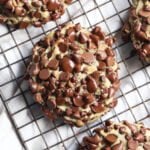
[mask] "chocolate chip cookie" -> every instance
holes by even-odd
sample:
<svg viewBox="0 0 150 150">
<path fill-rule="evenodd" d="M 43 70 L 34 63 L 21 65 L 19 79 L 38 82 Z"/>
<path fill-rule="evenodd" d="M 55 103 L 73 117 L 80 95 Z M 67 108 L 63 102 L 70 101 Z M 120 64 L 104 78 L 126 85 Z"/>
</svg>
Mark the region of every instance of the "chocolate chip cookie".
<svg viewBox="0 0 150 150">
<path fill-rule="evenodd" d="M 35 27 L 39 27 L 47 22 L 51 20 L 55 20 L 59 18 L 64 13 L 65 9 L 72 1 L 73 0 L 1 0 L 0 3 L 0 23 L 6 23 L 6 24 L 18 26 L 20 28 L 25 28 L 29 25 L 34 25 Z"/>
<path fill-rule="evenodd" d="M 60 27 L 55 31 L 54 31 L 49 34 L 43 39 L 38 42 L 33 49 L 32 61 L 29 65 L 28 69 L 28 73 L 29 83 L 33 94 L 35 99 L 38 103 L 42 105 L 42 109 L 47 116 L 54 119 L 58 117 L 62 117 L 66 123 L 73 125 L 79 126 L 83 126 L 87 122 L 93 121 L 99 118 L 107 112 L 113 107 L 117 104 L 117 102 L 114 95 L 118 88 L 119 84 L 118 73 L 117 74 L 118 67 L 112 47 L 113 42 L 114 44 L 114 39 L 105 35 L 98 26 L 91 31 L 81 27 L 79 23 L 75 25 L 70 23 Z"/>
<path fill-rule="evenodd" d="M 150 128 L 145 128 L 143 124 L 139 123 L 135 124 L 132 124 L 126 121 L 124 121 L 120 123 L 114 123 L 109 121 L 108 123 L 107 121 L 104 128 L 98 128 L 94 130 L 94 134 L 92 136 L 86 137 L 83 138 L 83 142 L 81 147 L 78 149 L 83 150 L 150 150 Z"/>
<path fill-rule="evenodd" d="M 131 8 L 129 18 L 126 24 L 124 25 L 123 30 L 123 37 L 127 38 L 129 37 L 132 41 L 134 47 L 139 55 L 141 59 L 149 63 L 150 63 L 150 1 L 148 0 L 134 0 L 133 2 L 134 6 Z"/>
</svg>

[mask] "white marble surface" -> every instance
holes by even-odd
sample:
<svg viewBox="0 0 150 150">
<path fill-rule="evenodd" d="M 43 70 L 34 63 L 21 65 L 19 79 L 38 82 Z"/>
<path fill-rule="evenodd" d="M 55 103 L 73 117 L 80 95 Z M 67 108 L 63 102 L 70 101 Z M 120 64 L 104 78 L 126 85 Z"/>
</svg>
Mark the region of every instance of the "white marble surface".
<svg viewBox="0 0 150 150">
<path fill-rule="evenodd" d="M 1 121 L 0 126 L 0 149 L 5 150 L 23 150 L 23 149 L 13 129 L 12 124 L 11 124 L 9 119 L 8 118 L 6 111 L 0 102 L 0 123 Z"/>
</svg>

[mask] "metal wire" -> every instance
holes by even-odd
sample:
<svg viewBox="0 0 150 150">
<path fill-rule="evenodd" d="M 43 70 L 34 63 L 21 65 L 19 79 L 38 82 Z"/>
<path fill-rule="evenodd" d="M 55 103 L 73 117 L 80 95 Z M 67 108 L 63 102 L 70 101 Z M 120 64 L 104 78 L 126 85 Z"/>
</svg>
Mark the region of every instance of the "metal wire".
<svg viewBox="0 0 150 150">
<path fill-rule="evenodd" d="M 14 72 L 13 66 L 19 64 L 24 64 L 24 68 L 26 68 L 31 55 L 25 56 L 23 55 L 21 47 L 26 44 L 30 43 L 32 47 L 37 39 L 46 34 L 52 30 L 56 28 L 62 23 L 73 22 L 77 22 L 81 17 L 88 24 L 87 27 L 91 28 L 97 25 L 105 24 L 105 28 L 106 27 L 110 36 L 118 35 L 120 28 L 112 31 L 110 20 L 116 20 L 113 18 L 117 18 L 120 23 L 123 24 L 122 14 L 127 12 L 131 5 L 131 1 L 124 0 L 129 6 L 118 10 L 118 5 L 115 3 L 123 0 L 81 0 L 76 0 L 71 3 L 70 9 L 76 5 L 79 7 L 76 10 L 77 14 L 72 15 L 69 8 L 67 10 L 65 15 L 69 18 L 64 22 L 63 18 L 53 23 L 53 27 L 51 27 L 51 22 L 47 30 L 44 25 L 40 30 L 40 33 L 34 36 L 30 34 L 30 30 L 25 28 L 24 32 L 26 33 L 27 39 L 18 43 L 14 34 L 14 33 L 18 31 L 7 26 L 7 32 L 3 34 L 0 34 L 0 39 L 7 36 L 10 36 L 14 44 L 8 48 L 4 48 L 0 42 L 0 56 L 5 60 L 5 64 L 2 68 L 0 64 L 0 71 L 2 75 L 5 70 L 8 69 L 11 76 L 9 80 L 0 82 L 0 91 L 2 102 L 8 113 L 8 115 L 16 133 L 21 144 L 25 149 L 34 150 L 30 143 L 35 143 L 34 140 L 41 139 L 41 143 L 40 141 L 39 144 L 44 145 L 38 150 L 46 150 L 50 149 L 55 150 L 70 150 L 75 149 L 75 147 L 79 145 L 81 141 L 81 137 L 85 134 L 92 134 L 92 129 L 104 124 L 105 120 L 110 119 L 120 121 L 124 119 L 123 115 L 129 113 L 131 117 L 133 122 L 143 121 L 147 126 L 150 125 L 150 110 L 147 108 L 150 107 L 150 94 L 144 99 L 140 89 L 146 88 L 148 92 L 150 89 L 150 66 L 136 59 L 137 55 L 131 55 L 124 57 L 121 50 L 125 45 L 129 45 L 129 43 L 123 42 L 116 44 L 114 48 L 116 53 L 116 54 L 120 56 L 118 63 L 124 65 L 127 73 L 120 78 L 121 82 L 130 78 L 130 83 L 133 87 L 127 90 L 123 90 L 124 85 L 121 86 L 120 91 L 117 97 L 119 99 L 124 99 L 127 106 L 127 108 L 123 110 L 118 112 L 117 107 L 96 122 L 92 124 L 87 125 L 80 129 L 74 127 L 70 127 L 62 122 L 55 121 L 50 123 L 47 130 L 43 130 L 40 123 L 46 121 L 43 115 L 36 115 L 32 108 L 36 107 L 37 105 L 34 101 L 30 102 L 31 96 L 29 98 L 30 90 L 27 88 L 23 88 L 19 81 L 24 77 L 24 73 L 18 77 Z M 20 59 L 11 63 L 9 61 L 7 54 L 13 50 L 15 47 L 20 56 Z M 19 98 L 19 97 L 23 97 L 24 104 L 21 108 L 17 108 L 12 113 L 12 108 L 10 108 L 10 104 L 13 104 L 15 100 Z M 139 85 L 138 86 L 133 76 L 139 72 L 142 71 L 147 81 Z M 30 126 L 36 126 L 37 134 L 26 137 L 23 133 L 23 130 Z M 18 125 L 19 120 L 17 116 L 26 111 L 30 114 L 29 116 L 29 120 L 22 124 Z M 18 91 L 14 94 L 7 96 L 4 91 L 7 91 L 6 86 L 17 84 Z M 129 99 L 125 98 L 132 93 L 136 93 L 141 101 L 131 106 Z M 95 12 L 94 11 L 98 12 L 102 19 L 96 21 L 96 23 L 91 23 L 91 19 L 88 14 Z M 138 68 L 133 71 L 129 68 L 131 67 L 128 64 L 131 60 L 139 62 Z M 111 15 L 105 16 L 104 8 L 109 6 L 113 7 L 114 13 Z M 52 143 L 51 139 L 47 138 L 54 132 L 55 134 L 56 142 Z M 142 109 L 140 113 L 143 111 L 142 117 L 136 114 L 138 106 Z M 89 6 L 87 10 L 86 7 L 92 3 L 93 5 L 91 9 Z M 60 129 L 66 127 L 68 130 Z M 64 138 L 64 134 L 69 135 Z M 72 145 L 76 146 L 72 149 Z M 27 131 L 32 133 L 32 130 Z M 14 104 L 13 107 L 17 107 Z M 132 101 L 136 101 L 136 99 Z M 62 135 L 63 130 L 64 132 Z M 121 100 L 118 101 L 121 102 Z"/>
</svg>

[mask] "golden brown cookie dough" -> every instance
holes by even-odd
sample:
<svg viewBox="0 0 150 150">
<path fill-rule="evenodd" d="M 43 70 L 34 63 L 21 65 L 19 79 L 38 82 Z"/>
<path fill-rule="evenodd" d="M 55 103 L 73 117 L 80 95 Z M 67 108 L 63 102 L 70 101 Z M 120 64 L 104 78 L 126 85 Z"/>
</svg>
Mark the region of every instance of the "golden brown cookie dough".
<svg viewBox="0 0 150 150">
<path fill-rule="evenodd" d="M 70 23 L 54 31 L 49 34 L 43 39 L 37 43 L 33 49 L 32 60 L 28 68 L 28 76 L 31 89 L 36 101 L 41 104 L 44 112 L 49 118 L 53 118 L 62 117 L 66 123 L 73 125 L 80 126 L 86 125 L 85 123 L 93 121 L 99 118 L 107 112 L 116 105 L 117 101 L 115 100 L 114 95 L 118 88 L 119 84 L 118 73 L 117 74 L 118 67 L 112 47 L 114 39 L 106 36 L 99 27 L 96 27 L 91 31 L 81 27 L 79 23 L 75 25 Z"/>
<path fill-rule="evenodd" d="M 83 138 L 83 142 L 81 147 L 78 149 L 83 150 L 150 150 L 150 128 L 145 128 L 143 124 L 139 123 L 132 124 L 126 121 L 124 121 L 119 123 L 107 122 L 106 123 L 104 128 L 98 128 L 94 130 L 94 134 L 92 136 L 86 137 Z"/>
<path fill-rule="evenodd" d="M 134 4 L 130 11 L 129 18 L 126 24 L 124 25 L 123 30 L 123 36 L 131 39 L 132 42 L 134 47 L 139 55 L 141 59 L 149 63 L 150 63 L 150 1 L 148 0 L 134 0 L 133 3 Z"/>
<path fill-rule="evenodd" d="M 72 1 L 73 0 L 0 0 L 0 23 L 5 23 L 10 25 L 17 26 L 20 28 L 25 28 L 29 25 L 34 25 L 35 27 L 39 27 L 47 22 L 51 20 L 55 20 L 59 18 L 63 15 L 66 8 Z"/>
</svg>

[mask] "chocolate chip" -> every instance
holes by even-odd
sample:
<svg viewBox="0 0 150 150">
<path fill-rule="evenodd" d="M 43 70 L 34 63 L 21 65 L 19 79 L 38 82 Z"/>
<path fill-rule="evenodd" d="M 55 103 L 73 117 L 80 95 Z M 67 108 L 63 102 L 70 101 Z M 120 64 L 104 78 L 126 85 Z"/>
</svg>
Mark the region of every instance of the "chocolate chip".
<svg viewBox="0 0 150 150">
<path fill-rule="evenodd" d="M 7 2 L 9 0 L 1 0 L 0 3 L 1 4 L 3 4 Z"/>
<path fill-rule="evenodd" d="M 104 147 L 104 150 L 111 150 L 111 147 L 107 146 L 108 147 Z"/>
<path fill-rule="evenodd" d="M 73 97 L 74 93 L 75 92 L 71 89 L 67 89 L 66 94 L 66 96 L 71 97 Z"/>
<path fill-rule="evenodd" d="M 26 12 L 24 8 L 19 6 L 15 8 L 15 14 L 18 16 L 24 16 Z"/>
<path fill-rule="evenodd" d="M 85 44 L 88 40 L 87 34 L 86 36 L 84 33 L 80 32 L 78 39 L 79 42 L 83 44 Z"/>
<path fill-rule="evenodd" d="M 113 101 L 108 105 L 111 109 L 112 108 L 116 107 L 118 102 L 117 99 L 113 99 Z"/>
<path fill-rule="evenodd" d="M 47 80 L 49 78 L 50 74 L 49 70 L 47 69 L 42 69 L 39 74 L 39 78 L 42 80 Z"/>
<path fill-rule="evenodd" d="M 67 37 L 68 38 L 70 42 L 74 42 L 75 40 L 75 31 L 73 27 L 69 27 L 71 28 L 67 29 L 66 33 Z"/>
<path fill-rule="evenodd" d="M 91 34 L 90 37 L 93 43 L 98 47 L 99 41 L 99 37 L 97 35 Z"/>
<path fill-rule="evenodd" d="M 92 31 L 92 33 L 96 35 L 102 40 L 106 39 L 105 38 L 105 34 L 102 32 L 100 27 L 95 27 Z"/>
<path fill-rule="evenodd" d="M 139 31 L 135 33 L 136 37 L 140 40 L 147 41 L 148 39 L 145 33 L 146 32 L 140 31 Z"/>
<path fill-rule="evenodd" d="M 40 61 L 40 57 L 37 55 L 33 55 L 33 58 L 32 58 L 35 63 L 38 63 Z"/>
<path fill-rule="evenodd" d="M 99 70 L 103 70 L 106 69 L 106 63 L 102 61 L 100 61 L 99 64 L 98 68 Z"/>
<path fill-rule="evenodd" d="M 94 102 L 95 101 L 95 97 L 91 94 L 86 94 L 85 98 L 86 104 L 89 104 Z"/>
<path fill-rule="evenodd" d="M 49 82 L 49 86 L 50 90 L 54 90 L 56 88 L 55 84 L 55 80 L 52 78 L 50 78 Z"/>
<path fill-rule="evenodd" d="M 118 80 L 113 83 L 113 88 L 116 90 L 118 90 L 120 85 L 120 80 Z"/>
<path fill-rule="evenodd" d="M 56 115 L 52 112 L 46 107 L 42 107 L 42 110 L 47 117 L 53 120 L 56 119 Z"/>
<path fill-rule="evenodd" d="M 134 124 L 129 123 L 128 121 L 124 121 L 124 123 L 127 127 L 128 126 L 129 129 L 134 133 L 136 133 L 138 129 L 137 128 Z"/>
<path fill-rule="evenodd" d="M 83 61 L 81 56 L 76 54 L 72 54 L 74 55 L 71 55 L 72 60 L 77 64 L 81 64 L 82 62 Z"/>
<path fill-rule="evenodd" d="M 77 23 L 75 26 L 75 31 L 77 32 L 81 30 L 81 26 L 80 23 Z"/>
<path fill-rule="evenodd" d="M 123 150 L 123 144 L 120 142 L 119 144 L 115 144 L 112 148 L 112 150 Z"/>
<path fill-rule="evenodd" d="M 105 60 L 107 57 L 107 55 L 105 51 L 98 51 L 97 56 L 96 55 L 97 60 L 102 61 L 100 60 Z"/>
<path fill-rule="evenodd" d="M 72 72 L 75 66 L 74 62 L 70 59 L 67 57 L 63 57 L 63 58 L 60 62 L 61 69 L 66 72 Z"/>
<path fill-rule="evenodd" d="M 58 67 L 59 63 L 57 59 L 53 59 L 49 61 L 51 62 L 48 63 L 48 67 L 53 70 L 56 70 Z"/>
<path fill-rule="evenodd" d="M 4 23 L 7 19 L 7 18 L 1 15 L 0 16 L 0 23 Z"/>
<path fill-rule="evenodd" d="M 68 108 L 67 108 L 66 112 L 67 116 L 73 115 L 72 114 L 72 109 Z"/>
<path fill-rule="evenodd" d="M 47 104 L 50 110 L 51 109 L 55 109 L 57 105 L 56 106 L 56 102 L 55 99 L 48 99 Z"/>
<path fill-rule="evenodd" d="M 47 4 L 48 10 L 52 11 L 56 11 L 56 8 L 57 10 L 60 5 L 60 2 L 57 0 L 50 0 Z"/>
<path fill-rule="evenodd" d="M 30 86 L 31 90 L 33 93 L 37 92 L 38 88 L 38 84 L 35 82 L 30 82 Z"/>
<path fill-rule="evenodd" d="M 150 150 L 150 144 L 149 143 L 145 143 L 143 147 L 144 147 L 144 150 Z"/>
<path fill-rule="evenodd" d="M 64 53 L 67 51 L 68 47 L 67 43 L 62 42 L 58 44 L 59 50 Z"/>
<path fill-rule="evenodd" d="M 88 76 L 86 82 L 87 86 L 87 90 L 91 93 L 92 93 L 96 92 L 98 86 L 97 85 L 96 81 L 93 79 L 95 78 L 93 78 L 89 76 L 89 78 Z"/>
<path fill-rule="evenodd" d="M 117 73 L 113 72 L 107 75 L 108 78 L 112 83 L 116 81 L 117 77 Z"/>
<path fill-rule="evenodd" d="M 106 44 L 109 44 L 107 45 L 112 46 L 115 40 L 113 38 L 109 37 L 110 38 L 105 39 Z"/>
<path fill-rule="evenodd" d="M 115 92 L 115 89 L 112 87 L 110 87 L 109 90 L 109 97 L 110 97 L 114 96 Z"/>
<path fill-rule="evenodd" d="M 150 11 L 145 11 L 141 9 L 139 12 L 139 15 L 146 18 L 150 16 Z"/>
<path fill-rule="evenodd" d="M 119 129 L 119 133 L 124 134 L 126 132 L 126 128 L 124 127 L 120 127 Z"/>
<path fill-rule="evenodd" d="M 99 81 L 100 73 L 99 71 L 94 71 L 96 72 L 93 72 L 91 76 L 96 80 L 97 83 Z"/>
<path fill-rule="evenodd" d="M 113 134 L 108 134 L 105 138 L 110 144 L 111 142 L 111 144 L 116 142 L 117 138 L 118 138 L 117 135 Z"/>
<path fill-rule="evenodd" d="M 36 64 L 32 64 L 29 68 L 29 74 L 34 76 L 38 74 L 40 70 L 39 65 L 37 62 Z"/>
<path fill-rule="evenodd" d="M 99 113 L 104 111 L 105 109 L 105 108 L 101 103 L 97 103 L 99 104 L 93 105 L 91 107 L 92 111 L 96 113 Z"/>
<path fill-rule="evenodd" d="M 150 54 L 150 44 L 145 44 L 144 43 L 143 48 L 147 53 L 148 54 Z"/>
<path fill-rule="evenodd" d="M 62 81 L 68 81 L 70 77 L 70 74 L 67 72 L 62 72 L 60 75 L 59 80 Z"/>
<path fill-rule="evenodd" d="M 144 142 L 145 139 L 143 134 L 139 133 L 136 133 L 134 139 L 138 141 L 139 142 Z"/>
<path fill-rule="evenodd" d="M 34 96 L 36 102 L 39 102 L 37 103 L 42 104 L 44 102 L 42 97 L 41 93 L 36 93 Z"/>
<path fill-rule="evenodd" d="M 74 51 L 76 51 L 80 50 L 79 46 L 77 44 L 73 43 L 70 45 L 69 44 L 69 48 Z"/>
<path fill-rule="evenodd" d="M 114 56 L 115 55 L 113 50 L 109 48 L 107 48 L 106 51 L 107 55 L 110 56 Z"/>
<path fill-rule="evenodd" d="M 96 134 L 94 136 L 90 137 L 86 137 L 82 140 L 84 140 L 84 142 L 88 142 L 93 144 L 97 144 L 96 145 L 101 141 L 100 137 Z"/>
<path fill-rule="evenodd" d="M 128 148 L 132 150 L 136 150 L 138 146 L 138 142 L 132 139 L 129 139 L 128 142 Z"/>
<path fill-rule="evenodd" d="M 75 68 L 75 72 L 80 72 L 81 70 L 81 65 L 80 64 L 76 64 L 74 70 Z"/>
<path fill-rule="evenodd" d="M 76 111 L 73 115 L 74 118 L 79 119 L 81 118 L 80 112 L 78 111 Z"/>
<path fill-rule="evenodd" d="M 88 52 L 86 52 L 82 54 L 82 59 L 83 57 L 84 62 L 89 64 L 94 62 L 95 61 L 95 57 L 92 53 Z"/>
<path fill-rule="evenodd" d="M 61 105 L 65 104 L 66 100 L 65 98 L 61 97 L 57 97 L 56 100 L 57 105 Z"/>
<path fill-rule="evenodd" d="M 81 96 L 76 96 L 78 97 L 73 98 L 73 102 L 75 106 L 80 107 L 82 107 L 84 104 L 84 102 Z"/>
<path fill-rule="evenodd" d="M 115 64 L 115 59 L 113 57 L 109 56 L 107 59 L 107 65 L 110 66 L 114 66 Z"/>
</svg>

